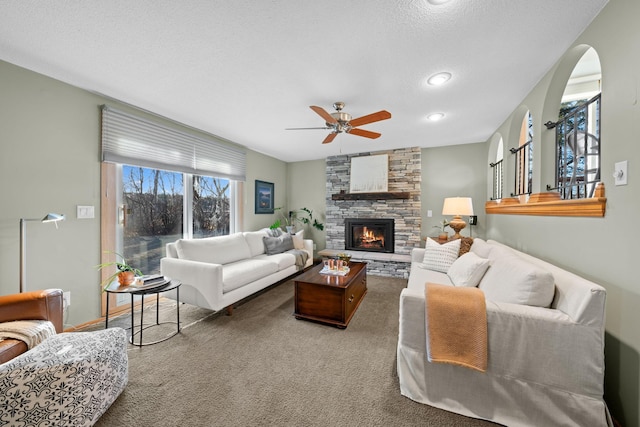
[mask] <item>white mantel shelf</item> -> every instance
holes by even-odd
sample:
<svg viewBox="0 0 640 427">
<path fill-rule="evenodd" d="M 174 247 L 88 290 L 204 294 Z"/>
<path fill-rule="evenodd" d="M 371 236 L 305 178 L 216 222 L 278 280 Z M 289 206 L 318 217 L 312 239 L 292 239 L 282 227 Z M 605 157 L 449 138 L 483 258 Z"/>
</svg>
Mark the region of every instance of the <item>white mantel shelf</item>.
<svg viewBox="0 0 640 427">
<path fill-rule="evenodd" d="M 411 263 L 411 255 L 407 255 L 390 253 L 373 252 L 365 251 L 339 250 L 325 249 L 318 252 L 318 256 L 330 257 L 334 257 L 343 252 L 352 256 L 351 260 L 356 261 L 373 261 L 386 262 Z"/>
</svg>

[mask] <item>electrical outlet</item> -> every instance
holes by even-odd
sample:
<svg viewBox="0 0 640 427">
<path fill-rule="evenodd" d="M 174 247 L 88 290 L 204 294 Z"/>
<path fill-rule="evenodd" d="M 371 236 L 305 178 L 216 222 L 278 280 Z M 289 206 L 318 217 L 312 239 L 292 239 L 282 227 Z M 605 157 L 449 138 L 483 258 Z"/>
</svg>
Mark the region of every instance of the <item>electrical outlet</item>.
<svg viewBox="0 0 640 427">
<path fill-rule="evenodd" d="M 63 293 L 63 309 L 65 309 L 69 307 L 70 305 L 70 291 L 66 291 L 64 292 Z"/>
<path fill-rule="evenodd" d="M 473 215 L 469 217 L 469 224 L 472 225 L 477 225 L 477 216 L 475 215 Z"/>
</svg>

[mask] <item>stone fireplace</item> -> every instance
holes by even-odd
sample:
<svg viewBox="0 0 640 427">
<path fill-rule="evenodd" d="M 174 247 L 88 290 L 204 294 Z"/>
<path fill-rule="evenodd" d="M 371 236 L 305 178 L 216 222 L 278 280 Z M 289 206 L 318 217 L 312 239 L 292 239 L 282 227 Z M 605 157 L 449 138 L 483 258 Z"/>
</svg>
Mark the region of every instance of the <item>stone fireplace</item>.
<svg viewBox="0 0 640 427">
<path fill-rule="evenodd" d="M 395 233 L 394 226 L 394 220 L 390 218 L 347 218 L 345 221 L 345 250 L 349 250 L 390 253 L 394 253 L 394 237 Z"/>
<path fill-rule="evenodd" d="M 410 270 L 410 252 L 415 247 L 421 247 L 421 148 L 415 147 L 384 151 L 351 154 L 328 157 L 326 161 L 326 216 L 325 227 L 327 243 L 326 250 L 320 252 L 320 256 L 331 256 L 347 250 L 352 256 L 352 260 L 367 261 L 367 273 L 383 276 L 407 278 Z M 363 249 L 346 249 L 348 243 L 345 234 L 345 223 L 346 219 L 392 219 L 394 223 L 394 233 L 392 246 L 389 251 L 370 251 Z M 384 193 L 350 194 L 350 167 L 352 157 L 388 154 L 388 191 Z"/>
</svg>

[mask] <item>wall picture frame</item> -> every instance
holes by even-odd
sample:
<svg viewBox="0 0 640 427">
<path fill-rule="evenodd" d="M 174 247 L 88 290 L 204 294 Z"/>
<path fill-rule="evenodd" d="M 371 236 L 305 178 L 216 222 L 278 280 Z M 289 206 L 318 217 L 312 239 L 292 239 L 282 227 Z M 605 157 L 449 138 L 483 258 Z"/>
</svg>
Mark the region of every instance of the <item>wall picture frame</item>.
<svg viewBox="0 0 640 427">
<path fill-rule="evenodd" d="M 351 158 L 350 183 L 350 193 L 388 192 L 388 167 L 389 162 L 387 153 L 382 155 L 375 155 L 355 157 Z"/>
<path fill-rule="evenodd" d="M 259 180 L 255 180 L 255 214 L 274 214 L 274 184 L 269 182 Z"/>
</svg>

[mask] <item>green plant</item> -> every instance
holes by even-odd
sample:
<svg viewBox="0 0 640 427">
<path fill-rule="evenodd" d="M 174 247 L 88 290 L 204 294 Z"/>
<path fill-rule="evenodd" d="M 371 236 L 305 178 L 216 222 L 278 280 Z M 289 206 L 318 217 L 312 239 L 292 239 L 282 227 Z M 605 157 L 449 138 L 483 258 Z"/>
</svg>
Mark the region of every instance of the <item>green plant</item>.
<svg viewBox="0 0 640 427">
<path fill-rule="evenodd" d="M 294 225 L 295 221 L 305 225 L 309 225 L 321 231 L 324 230 L 324 224 L 313 217 L 313 210 L 304 207 L 299 210 L 289 211 L 289 216 L 285 215 L 282 207 L 278 207 L 273 209 L 279 211 L 281 218 L 279 218 L 268 228 L 273 229 L 283 227 L 283 221 L 285 226 Z"/>
<path fill-rule="evenodd" d="M 450 223 L 445 220 L 447 219 L 443 219 L 439 224 L 441 225 L 434 225 L 433 228 L 437 228 L 441 229 L 441 232 L 444 233 L 444 230 L 449 224 Z"/>
<path fill-rule="evenodd" d="M 121 258 L 122 262 L 115 261 L 103 263 L 96 266 L 98 270 L 109 267 L 114 266 L 116 267 L 116 272 L 111 275 L 100 283 L 103 290 L 110 285 L 119 274 L 123 272 L 133 272 L 135 276 L 142 276 L 143 274 L 140 270 L 128 264 L 125 259 L 124 256 L 117 252 L 105 251 L 105 253 L 112 253 Z"/>
</svg>

